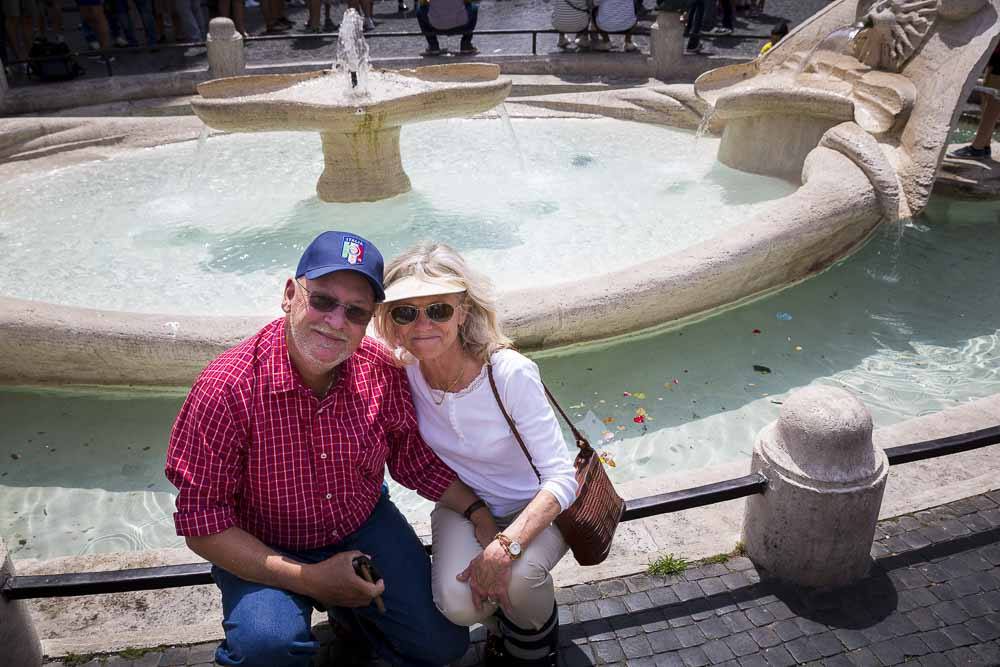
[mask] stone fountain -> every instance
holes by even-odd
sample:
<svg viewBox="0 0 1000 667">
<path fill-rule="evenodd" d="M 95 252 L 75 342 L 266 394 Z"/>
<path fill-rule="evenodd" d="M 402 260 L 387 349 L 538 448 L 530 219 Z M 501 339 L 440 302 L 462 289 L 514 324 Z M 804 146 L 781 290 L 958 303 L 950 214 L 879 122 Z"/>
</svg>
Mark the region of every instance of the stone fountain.
<svg viewBox="0 0 1000 667">
<path fill-rule="evenodd" d="M 491 109 L 504 101 L 511 88 L 511 80 L 500 77 L 499 67 L 491 64 L 461 63 L 392 71 L 370 69 L 360 14 L 350 9 L 343 20 L 338 41 L 338 60 L 332 69 L 298 74 L 256 75 L 221 78 L 200 84 L 190 106 L 207 126 L 228 132 L 313 131 L 321 134 L 325 168 L 316 185 L 317 195 L 325 202 L 377 201 L 410 191 L 411 183 L 402 166 L 399 145 L 400 129 L 404 124 L 443 118 L 466 117 Z"/>
</svg>

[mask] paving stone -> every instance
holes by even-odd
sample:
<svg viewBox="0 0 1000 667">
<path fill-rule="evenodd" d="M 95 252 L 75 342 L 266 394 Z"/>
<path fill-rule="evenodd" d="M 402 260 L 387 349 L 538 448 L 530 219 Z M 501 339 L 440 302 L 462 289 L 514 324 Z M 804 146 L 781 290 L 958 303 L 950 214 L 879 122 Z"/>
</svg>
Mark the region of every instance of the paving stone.
<svg viewBox="0 0 1000 667">
<path fill-rule="evenodd" d="M 931 583 L 942 583 L 947 581 L 951 578 L 949 574 L 944 571 L 938 564 L 932 563 L 928 563 L 923 565 L 919 566 L 919 570 Z"/>
<path fill-rule="evenodd" d="M 875 542 L 872 546 L 870 554 L 873 559 L 878 559 L 883 557 L 889 555 L 890 551 L 883 544 L 879 542 Z"/>
<path fill-rule="evenodd" d="M 695 624 L 675 629 L 674 632 L 684 648 L 687 648 L 699 645 L 705 642 L 706 638 L 700 629 Z"/>
<path fill-rule="evenodd" d="M 555 589 L 555 600 L 558 606 L 569 605 L 577 602 L 573 587 L 563 587 Z"/>
<path fill-rule="evenodd" d="M 991 641 L 1000 637 L 1000 630 L 984 618 L 976 618 L 963 623 L 964 627 L 975 637 L 982 642 L 986 642 Z"/>
<path fill-rule="evenodd" d="M 655 665 L 658 667 L 685 667 L 683 661 L 678 653 L 667 653 L 654 656 Z"/>
<path fill-rule="evenodd" d="M 1000 573 L 995 571 L 993 572 L 978 572 L 970 576 L 977 582 L 981 590 L 985 592 L 996 590 L 1000 585 Z"/>
<path fill-rule="evenodd" d="M 624 653 L 627 658 L 638 658 L 653 655 L 653 650 L 645 634 L 621 640 L 620 644 Z"/>
<path fill-rule="evenodd" d="M 573 587 L 575 597 L 578 602 L 583 602 L 595 600 L 601 597 L 597 587 L 589 584 L 581 584 Z"/>
<path fill-rule="evenodd" d="M 783 620 L 773 624 L 771 628 L 783 642 L 790 641 L 803 635 L 802 631 L 794 620 Z"/>
<path fill-rule="evenodd" d="M 922 633 L 920 637 L 932 652 L 938 653 L 949 650 L 956 647 L 956 644 L 944 633 L 940 630 L 934 630 Z"/>
<path fill-rule="evenodd" d="M 773 615 L 776 620 L 783 620 L 795 617 L 796 615 L 785 603 L 779 600 L 779 601 L 767 604 L 764 608 Z"/>
<path fill-rule="evenodd" d="M 635 659 L 630 659 L 626 661 L 626 667 L 656 667 L 655 656 L 649 656 Z"/>
<path fill-rule="evenodd" d="M 641 627 L 635 621 L 634 617 L 626 613 L 620 615 L 609 617 L 608 621 L 615 632 L 615 636 L 620 640 L 643 634 Z"/>
<path fill-rule="evenodd" d="M 698 584 L 693 582 L 682 582 L 673 586 L 674 591 L 680 600 L 685 602 L 697 598 L 703 597 L 704 593 Z"/>
<path fill-rule="evenodd" d="M 132 662 L 133 667 L 156 667 L 159 663 L 161 655 L 155 652 L 151 652 L 145 654 L 138 659 Z"/>
<path fill-rule="evenodd" d="M 950 539 L 950 535 L 937 525 L 928 525 L 918 531 L 933 543 L 938 543 L 946 541 Z"/>
<path fill-rule="evenodd" d="M 187 664 L 187 657 L 188 651 L 187 647 L 172 647 L 167 649 L 160 654 L 160 658 L 158 662 L 158 667 L 169 667 L 182 666 Z"/>
<path fill-rule="evenodd" d="M 732 590 L 744 587 L 749 585 L 749 581 L 743 572 L 737 571 L 735 572 L 730 572 L 720 577 L 721 581 L 725 585 L 727 589 Z"/>
<path fill-rule="evenodd" d="M 572 608 L 568 606 L 557 606 L 558 620 L 560 625 L 565 627 L 571 624 L 575 623 L 575 619 Z"/>
<path fill-rule="evenodd" d="M 766 661 L 762 655 L 758 653 L 739 658 L 739 663 L 741 667 L 767 667 Z"/>
<path fill-rule="evenodd" d="M 844 652 L 845 648 L 837 636 L 832 632 L 827 632 L 810 637 L 809 642 L 824 658 Z"/>
<path fill-rule="evenodd" d="M 635 593 L 644 592 L 652 589 L 661 586 L 663 582 L 659 581 L 655 578 L 647 575 L 636 575 L 627 578 L 624 582 L 629 592 Z"/>
<path fill-rule="evenodd" d="M 991 545 L 983 548 L 980 552 L 983 558 L 995 566 L 1000 566 L 1000 545 Z"/>
<path fill-rule="evenodd" d="M 655 606 L 645 591 L 627 595 L 621 598 L 628 612 L 633 613 L 639 612 Z"/>
<path fill-rule="evenodd" d="M 929 631 L 947 625 L 946 623 L 932 613 L 930 609 L 926 608 L 918 608 L 906 613 L 906 617 L 921 631 Z"/>
<path fill-rule="evenodd" d="M 929 585 L 929 581 L 925 577 L 918 569 L 909 569 L 894 570 L 888 574 L 890 580 L 894 583 L 897 590 L 907 590 L 915 588 L 923 588 Z"/>
<path fill-rule="evenodd" d="M 215 654 L 219 642 L 209 642 L 211 643 L 201 644 L 190 647 L 188 655 L 188 665 L 195 665 L 203 663 L 213 663 Z"/>
<path fill-rule="evenodd" d="M 992 611 L 992 609 L 986 598 L 986 594 L 980 593 L 981 594 L 971 595 L 955 602 L 971 617 L 976 618 L 986 615 Z"/>
<path fill-rule="evenodd" d="M 683 647 L 675 631 L 668 629 L 650 633 L 646 636 L 652 648 L 655 653 L 662 653 L 670 651 L 675 651 Z"/>
<path fill-rule="evenodd" d="M 713 596 L 713 604 L 715 613 L 718 617 L 738 610 L 735 597 L 730 591 Z"/>
<path fill-rule="evenodd" d="M 763 657 L 766 663 L 771 667 L 789 667 L 796 664 L 797 662 L 784 646 L 777 646 L 767 648 L 755 655 L 759 655 Z"/>
<path fill-rule="evenodd" d="M 711 607 L 709 608 L 692 614 L 692 618 L 695 622 L 702 621 L 711 617 L 715 616 L 715 611 Z"/>
<path fill-rule="evenodd" d="M 917 660 L 912 664 L 922 667 L 954 667 L 954 664 L 943 654 L 936 654 L 932 653 Z M 908 663 L 906 667 L 910 667 Z"/>
<path fill-rule="evenodd" d="M 584 622 L 601 618 L 601 614 L 597 604 L 592 601 L 580 603 L 574 606 L 572 610 L 574 616 L 579 622 Z"/>
<path fill-rule="evenodd" d="M 870 648 L 872 652 L 884 665 L 889 666 L 898 664 L 904 662 L 905 656 L 898 646 L 895 640 L 874 643 Z"/>
<path fill-rule="evenodd" d="M 906 531 L 897 537 L 901 540 L 912 550 L 922 549 L 931 545 L 932 541 L 925 535 L 922 529 Z"/>
<path fill-rule="evenodd" d="M 772 623 L 776 620 L 773 614 L 765 607 L 756 607 L 751 609 L 746 610 L 746 617 L 756 626 L 763 626 Z"/>
<path fill-rule="evenodd" d="M 930 611 L 948 625 L 962 623 L 970 618 L 968 613 L 963 609 L 954 601 L 945 601 L 929 607 Z"/>
<path fill-rule="evenodd" d="M 626 609 L 621 598 L 612 597 L 610 598 L 603 598 L 596 601 L 597 608 L 599 613 L 602 618 L 608 618 L 626 614 Z"/>
<path fill-rule="evenodd" d="M 893 636 L 903 636 L 917 632 L 919 629 L 909 618 L 901 614 L 892 614 L 884 620 L 886 626 Z"/>
<path fill-rule="evenodd" d="M 837 628 L 832 632 L 848 651 L 852 651 L 856 649 L 861 648 L 870 644 L 870 640 L 859 630 L 846 628 Z"/>
<path fill-rule="evenodd" d="M 682 649 L 679 653 L 685 667 L 704 667 L 710 664 L 710 660 L 701 647 L 694 647 L 690 648 Z"/>
<path fill-rule="evenodd" d="M 599 618 L 576 624 L 582 636 L 592 642 L 608 640 L 615 637 L 614 630 L 611 625 L 607 620 Z"/>
<path fill-rule="evenodd" d="M 898 593 L 898 598 L 900 606 L 896 607 L 901 609 L 904 604 L 908 610 L 913 608 L 924 607 L 937 603 L 940 600 L 931 592 L 930 588 L 921 588 L 902 591 Z"/>
<path fill-rule="evenodd" d="M 717 639 L 712 641 L 707 642 L 700 647 L 707 657 L 710 663 L 716 665 L 734 659 L 735 656 L 731 649 L 721 640 Z"/>
<path fill-rule="evenodd" d="M 990 642 L 971 647 L 972 652 L 981 658 L 984 665 L 989 665 L 993 667 L 1000 664 L 1000 643 L 994 642 Z"/>
<path fill-rule="evenodd" d="M 750 570 L 754 568 L 752 561 L 748 558 L 744 556 L 738 556 L 729 559 L 725 564 L 726 568 L 731 571 L 741 571 Z"/>
<path fill-rule="evenodd" d="M 594 660 L 605 663 L 618 661 L 624 659 L 624 653 L 618 641 L 614 640 L 594 642 L 589 644 L 593 652 Z"/>
<path fill-rule="evenodd" d="M 784 646 L 797 662 L 802 663 L 820 659 L 822 654 L 811 644 L 808 637 L 803 637 L 784 644 Z"/>
<path fill-rule="evenodd" d="M 825 625 L 814 620 L 804 617 L 799 617 L 794 620 L 805 635 L 812 635 L 827 631 L 828 627 Z"/>
<path fill-rule="evenodd" d="M 857 667 L 880 667 L 883 665 L 868 648 L 862 648 L 848 653 L 847 656 L 851 663 Z"/>
<path fill-rule="evenodd" d="M 950 535 L 954 537 L 959 537 L 969 535 L 971 531 L 963 524 L 955 518 L 942 520 L 939 524 L 942 529 Z"/>
<path fill-rule="evenodd" d="M 760 627 L 749 630 L 749 634 L 761 649 L 779 645 L 783 642 L 774 631 L 766 627 Z"/>
<path fill-rule="evenodd" d="M 758 646 L 746 631 L 730 636 L 723 640 L 736 656 L 741 657 L 758 651 Z"/>
<path fill-rule="evenodd" d="M 644 633 L 649 633 L 665 629 L 669 627 L 665 618 L 659 610 L 654 608 L 637 613 L 633 615 L 633 619 L 641 628 Z"/>
<path fill-rule="evenodd" d="M 706 596 L 713 596 L 727 591 L 728 590 L 724 583 L 722 582 L 721 577 L 713 577 L 700 580 L 698 584 Z"/>
<path fill-rule="evenodd" d="M 602 597 L 620 596 L 628 593 L 628 589 L 626 585 L 626 580 L 616 579 L 611 579 L 596 583 L 598 591 Z"/>
<path fill-rule="evenodd" d="M 974 533 L 982 532 L 991 528 L 990 522 L 979 514 L 966 515 L 958 519 Z"/>
<path fill-rule="evenodd" d="M 952 625 L 942 629 L 942 631 L 953 643 L 957 647 L 965 646 L 976 643 L 976 638 L 962 625 Z"/>
<path fill-rule="evenodd" d="M 918 657 L 926 654 L 931 651 L 918 635 L 908 635 L 910 636 L 900 637 L 895 640 L 896 647 L 903 652 L 904 656 L 911 657 L 915 656 Z"/>
<path fill-rule="evenodd" d="M 647 594 L 654 606 L 661 607 L 672 605 L 678 603 L 679 599 L 671 587 L 662 587 L 664 588 L 651 589 Z"/>
<path fill-rule="evenodd" d="M 688 615 L 679 615 L 674 617 L 668 617 L 668 623 L 670 627 L 676 629 L 690 625 L 694 623 L 692 616 Z"/>
<path fill-rule="evenodd" d="M 741 611 L 736 611 L 720 617 L 722 621 L 733 634 L 748 630 L 755 627 L 746 615 L 746 613 Z"/>
<path fill-rule="evenodd" d="M 946 652 L 945 655 L 950 659 L 953 664 L 968 667 L 975 665 L 977 659 L 974 653 L 967 647 L 961 647 Z"/>
<path fill-rule="evenodd" d="M 934 585 L 927 589 L 940 601 L 951 601 L 957 599 L 958 595 L 950 585 L 946 583 Z"/>
</svg>

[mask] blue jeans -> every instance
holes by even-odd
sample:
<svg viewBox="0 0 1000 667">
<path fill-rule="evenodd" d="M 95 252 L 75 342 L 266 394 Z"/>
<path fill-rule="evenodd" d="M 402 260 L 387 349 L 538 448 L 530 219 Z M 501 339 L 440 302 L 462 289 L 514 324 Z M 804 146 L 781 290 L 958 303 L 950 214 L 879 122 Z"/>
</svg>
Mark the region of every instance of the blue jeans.
<svg viewBox="0 0 1000 667">
<path fill-rule="evenodd" d="M 429 4 L 418 4 L 416 12 L 418 23 L 428 43 L 429 50 L 440 50 L 437 35 L 451 35 L 462 34 L 461 47 L 468 47 L 472 46 L 473 33 L 477 24 L 478 12 L 478 3 L 473 2 L 466 5 L 468 20 L 466 25 L 442 31 L 433 27 L 429 18 Z"/>
<path fill-rule="evenodd" d="M 306 563 L 319 562 L 343 551 L 358 550 L 371 555 L 385 582 L 384 601 L 387 613 L 379 614 L 374 605 L 363 608 L 336 608 L 330 615 L 346 621 L 372 643 L 380 656 L 395 665 L 410 667 L 440 666 L 459 660 L 466 652 L 469 641 L 468 628 L 451 624 L 433 604 L 430 581 L 430 560 L 412 528 L 384 492 L 370 517 L 355 533 L 335 545 L 302 552 L 283 552 L 291 558 Z M 308 667 L 320 647 L 311 632 L 312 598 L 246 581 L 218 567 L 213 567 L 213 576 L 222 593 L 225 639 L 216 651 L 217 664 L 247 667 Z"/>
</svg>

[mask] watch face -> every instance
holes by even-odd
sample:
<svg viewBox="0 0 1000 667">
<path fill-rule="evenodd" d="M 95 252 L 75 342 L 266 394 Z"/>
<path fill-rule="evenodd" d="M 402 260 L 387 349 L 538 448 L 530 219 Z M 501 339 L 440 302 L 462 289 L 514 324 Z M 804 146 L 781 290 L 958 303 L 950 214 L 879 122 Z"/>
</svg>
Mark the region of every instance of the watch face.
<svg viewBox="0 0 1000 667">
<path fill-rule="evenodd" d="M 519 543 L 515 542 L 512 542 L 509 547 L 509 550 L 512 556 L 516 557 L 520 555 L 521 551 L 521 547 Z"/>
</svg>

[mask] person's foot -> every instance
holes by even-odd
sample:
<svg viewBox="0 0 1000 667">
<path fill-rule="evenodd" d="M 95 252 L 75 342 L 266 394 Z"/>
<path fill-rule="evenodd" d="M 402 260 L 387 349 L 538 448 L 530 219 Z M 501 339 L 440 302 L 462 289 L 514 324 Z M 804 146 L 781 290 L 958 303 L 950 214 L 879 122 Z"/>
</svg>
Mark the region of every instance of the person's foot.
<svg viewBox="0 0 1000 667">
<path fill-rule="evenodd" d="M 639 52 L 639 47 L 632 42 L 626 42 L 623 46 L 623 51 L 629 53 Z"/>
<path fill-rule="evenodd" d="M 692 48 L 685 48 L 683 52 L 684 55 L 695 55 L 702 54 L 704 51 L 703 46 L 700 44 Z"/>
<path fill-rule="evenodd" d="M 557 47 L 563 50 L 568 49 L 571 43 L 565 35 L 561 34 L 558 40 Z"/>
<path fill-rule="evenodd" d="M 578 49 L 583 51 L 591 49 L 592 43 L 589 37 L 584 36 L 582 37 L 577 37 L 574 42 Z"/>
<path fill-rule="evenodd" d="M 421 54 L 422 56 L 427 57 L 432 57 L 441 56 L 443 53 L 442 49 L 438 48 L 426 48 Z"/>
<path fill-rule="evenodd" d="M 404 1 L 400 1 L 397 3 L 397 7 L 398 13 L 402 14 L 408 11 L 408 8 Z"/>
<path fill-rule="evenodd" d="M 987 159 L 991 158 L 991 147 L 987 146 L 983 148 L 976 148 L 971 144 L 947 153 L 947 157 L 959 159 Z"/>
<path fill-rule="evenodd" d="M 375 29 L 376 25 L 375 21 L 370 17 L 365 17 L 364 21 L 363 32 L 369 32 Z"/>
<path fill-rule="evenodd" d="M 119 36 L 114 38 L 114 46 L 121 48 L 128 47 L 128 42 L 123 36 Z"/>
<path fill-rule="evenodd" d="M 479 49 L 475 46 L 471 44 L 467 45 L 461 45 L 459 54 L 464 55 L 475 55 L 479 53 Z"/>
<path fill-rule="evenodd" d="M 722 36 L 729 35 L 733 33 L 733 29 L 722 26 L 717 26 L 705 33 L 711 35 Z"/>
<path fill-rule="evenodd" d="M 324 22 L 323 29 L 326 32 L 334 32 L 338 30 L 338 27 L 331 18 L 327 17 Z"/>
</svg>

